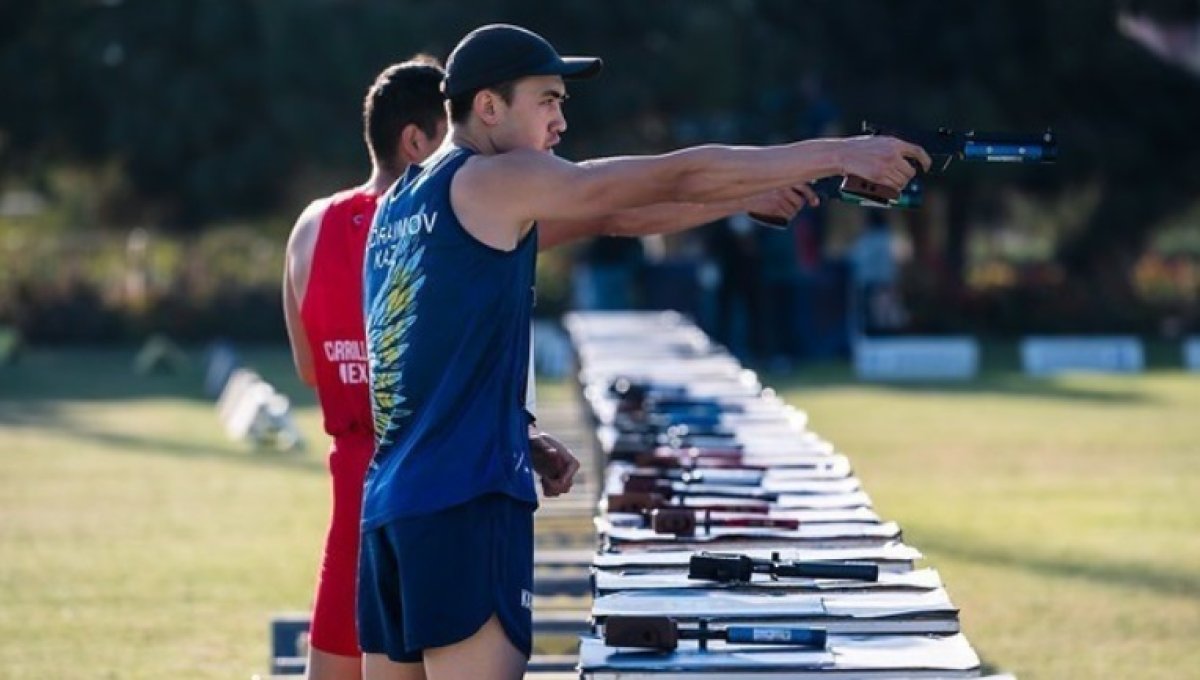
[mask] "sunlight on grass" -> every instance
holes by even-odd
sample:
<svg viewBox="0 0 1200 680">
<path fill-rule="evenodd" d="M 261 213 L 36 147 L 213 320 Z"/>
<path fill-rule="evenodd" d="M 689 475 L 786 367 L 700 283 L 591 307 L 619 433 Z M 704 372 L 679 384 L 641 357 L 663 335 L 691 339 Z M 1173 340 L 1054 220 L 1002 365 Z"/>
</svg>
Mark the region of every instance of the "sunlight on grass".
<svg viewBox="0 0 1200 680">
<path fill-rule="evenodd" d="M 301 456 L 255 453 L 227 439 L 219 426 L 212 403 L 199 396 L 200 374 L 135 378 L 128 371 L 126 358 L 114 353 L 89 354 L 54 358 L 52 373 L 41 356 L 8 370 L 0 404 L 0 550 L 0 665 L 6 678 L 96 677 L 129 678 L 165 677 L 212 678 L 246 677 L 267 667 L 267 616 L 274 611 L 308 606 L 328 504 L 322 449 L 317 445 Z M 314 410 L 307 406 L 298 414 L 313 444 L 323 444 Z M 117 398 L 104 398 L 105 385 L 75 385 L 99 378 Z"/>
<path fill-rule="evenodd" d="M 992 374 L 975 384 L 945 388 L 866 386 L 844 380 L 778 379 L 788 400 L 809 412 L 812 427 L 849 455 L 881 514 L 902 524 L 906 539 L 927 554 L 927 563 L 941 571 L 953 599 L 961 609 L 965 630 L 985 661 L 1026 678 L 1200 678 L 1200 466 L 1200 377 L 1167 371 L 1136 377 L 1071 376 L 1046 381 Z"/>
<path fill-rule="evenodd" d="M 850 456 L 882 516 L 899 521 L 907 537 L 944 576 L 969 636 L 987 663 L 1027 678 L 1200 678 L 1200 377 L 1161 371 L 1137 377 L 1081 377 L 1039 382 L 1008 373 L 991 374 L 975 384 L 942 388 L 863 386 L 837 370 L 765 378 L 811 415 L 812 426 Z M 310 449 L 299 456 L 255 452 L 224 437 L 211 402 L 202 396 L 199 360 L 180 374 L 135 378 L 129 369 L 132 352 L 34 352 L 0 373 L 0 676 L 16 680 L 70 677 L 127 678 L 244 678 L 267 669 L 267 621 L 271 612 L 308 607 L 329 504 L 323 433 L 311 396 L 291 376 L 286 351 L 246 351 L 248 362 L 292 396 Z M 538 390 L 543 404 L 574 398 L 566 384 L 549 382 Z"/>
</svg>

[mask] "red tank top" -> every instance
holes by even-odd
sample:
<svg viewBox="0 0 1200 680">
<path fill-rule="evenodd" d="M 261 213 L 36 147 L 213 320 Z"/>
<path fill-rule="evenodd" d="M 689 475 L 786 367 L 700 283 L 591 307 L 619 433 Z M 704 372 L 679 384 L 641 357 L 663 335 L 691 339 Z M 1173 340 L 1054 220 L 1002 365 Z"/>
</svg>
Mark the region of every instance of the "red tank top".
<svg viewBox="0 0 1200 680">
<path fill-rule="evenodd" d="M 370 230 L 378 196 L 359 188 L 340 192 L 331 197 L 322 218 L 312 258 L 309 278 L 300 313 L 315 365 L 318 398 L 323 412 L 325 432 L 335 437 L 347 434 L 371 434 L 373 429 L 368 382 L 368 368 L 363 315 L 363 262 L 366 239 Z"/>
</svg>

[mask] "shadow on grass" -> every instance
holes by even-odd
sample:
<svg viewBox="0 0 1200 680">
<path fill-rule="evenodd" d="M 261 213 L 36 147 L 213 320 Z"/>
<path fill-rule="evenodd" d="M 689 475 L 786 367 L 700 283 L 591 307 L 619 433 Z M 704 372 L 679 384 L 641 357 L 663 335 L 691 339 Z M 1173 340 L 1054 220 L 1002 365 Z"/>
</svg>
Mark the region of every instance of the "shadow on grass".
<svg viewBox="0 0 1200 680">
<path fill-rule="evenodd" d="M 190 442 L 167 437 L 140 435 L 101 428 L 68 415 L 62 407 L 52 402 L 6 403 L 0 400 L 0 424 L 40 427 L 53 430 L 58 434 L 109 447 L 112 451 L 145 455 L 165 455 L 180 458 L 227 461 L 243 465 L 292 469 L 306 472 L 323 473 L 326 469 L 325 463 L 301 453 L 288 453 L 269 450 L 255 451 L 231 442 L 225 446 Z M 220 427 L 213 412 L 213 428 Z"/>
<path fill-rule="evenodd" d="M 1200 598 L 1200 575 L 1194 571 L 1127 562 L 1123 563 L 1104 562 L 1067 558 L 1054 558 L 1030 554 L 1015 553 L 1009 549 L 986 545 L 961 536 L 949 536 L 923 532 L 916 543 L 922 550 L 977 564 L 1021 570 L 1041 576 L 1086 580 L 1103 585 L 1149 591 L 1156 594 Z"/>
<path fill-rule="evenodd" d="M 119 431 L 119 423 L 109 430 L 70 416 L 63 402 L 130 403 L 169 399 L 211 405 L 212 427 L 219 430 L 215 401 L 203 393 L 203 352 L 190 352 L 186 363 L 172 372 L 139 376 L 132 371 L 134 349 L 73 349 L 39 350 L 25 353 L 16 365 L 0 367 L 0 425 L 43 427 L 74 438 L 103 444 L 122 452 L 229 461 L 241 464 L 287 468 L 312 472 L 324 472 L 325 462 L 298 454 L 250 451 L 233 444 L 223 446 L 192 442 L 178 438 L 142 435 Z M 313 391 L 296 379 L 287 347 L 268 347 L 240 350 L 243 364 L 256 370 L 292 401 L 294 408 L 315 405 Z"/>
<path fill-rule="evenodd" d="M 35 401 L 75 400 L 92 401 L 167 398 L 200 401 L 215 401 L 204 393 L 205 357 L 203 350 L 187 351 L 187 361 L 173 370 L 141 375 L 134 374 L 133 365 L 137 350 L 133 348 L 63 348 L 26 351 L 15 365 L 0 367 L 0 404 L 9 401 L 26 404 Z M 258 372 L 299 407 L 316 405 L 313 391 L 299 381 L 294 372 L 289 351 L 286 346 L 238 348 L 242 365 Z"/>
</svg>

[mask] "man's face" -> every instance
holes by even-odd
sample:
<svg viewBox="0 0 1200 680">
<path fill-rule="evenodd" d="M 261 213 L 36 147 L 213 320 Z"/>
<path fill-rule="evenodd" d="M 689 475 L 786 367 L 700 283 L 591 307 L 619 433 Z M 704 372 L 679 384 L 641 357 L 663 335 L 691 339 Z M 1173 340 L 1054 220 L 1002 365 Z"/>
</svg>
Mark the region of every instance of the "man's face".
<svg viewBox="0 0 1200 680">
<path fill-rule="evenodd" d="M 561 76 L 532 76 L 519 80 L 515 85 L 511 103 L 506 106 L 501 102 L 504 113 L 495 131 L 497 141 L 504 151 L 519 148 L 530 148 L 551 153 L 567 128 L 562 106 L 567 94 Z"/>
</svg>

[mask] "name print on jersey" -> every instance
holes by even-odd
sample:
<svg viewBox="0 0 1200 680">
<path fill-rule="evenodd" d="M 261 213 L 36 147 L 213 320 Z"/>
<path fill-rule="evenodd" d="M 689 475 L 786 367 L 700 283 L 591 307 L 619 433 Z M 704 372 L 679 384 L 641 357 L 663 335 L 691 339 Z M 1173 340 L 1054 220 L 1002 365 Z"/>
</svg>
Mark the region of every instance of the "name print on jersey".
<svg viewBox="0 0 1200 680">
<path fill-rule="evenodd" d="M 396 260 L 397 250 L 405 240 L 411 240 L 419 235 L 432 233 L 438 218 L 438 212 L 426 213 L 426 207 L 423 203 L 416 213 L 400 219 L 393 219 L 393 215 L 385 214 L 382 219 L 377 220 L 369 236 L 368 247 L 373 253 L 372 266 L 376 268 L 391 267 Z"/>
<path fill-rule="evenodd" d="M 368 357 L 365 342 L 354 340 L 330 340 L 323 343 L 323 349 L 326 359 L 331 363 L 337 366 L 340 381 L 344 384 L 367 384 L 369 380 L 367 366 Z"/>
</svg>

